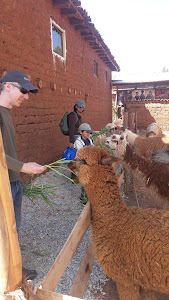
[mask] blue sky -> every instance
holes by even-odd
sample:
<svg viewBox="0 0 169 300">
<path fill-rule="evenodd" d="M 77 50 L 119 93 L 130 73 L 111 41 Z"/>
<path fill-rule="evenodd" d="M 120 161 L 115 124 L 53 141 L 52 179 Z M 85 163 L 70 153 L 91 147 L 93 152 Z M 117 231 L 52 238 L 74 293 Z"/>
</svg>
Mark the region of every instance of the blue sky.
<svg viewBox="0 0 169 300">
<path fill-rule="evenodd" d="M 127 74 L 144 73 L 161 72 L 164 66 L 165 67 L 169 68 L 169 36 L 168 32 L 169 26 L 169 0 L 103 0 L 105 1 L 97 0 L 81 0 L 81 4 L 91 18 L 96 28 L 100 33 L 104 41 L 115 58 L 121 69 L 121 73 Z"/>
</svg>

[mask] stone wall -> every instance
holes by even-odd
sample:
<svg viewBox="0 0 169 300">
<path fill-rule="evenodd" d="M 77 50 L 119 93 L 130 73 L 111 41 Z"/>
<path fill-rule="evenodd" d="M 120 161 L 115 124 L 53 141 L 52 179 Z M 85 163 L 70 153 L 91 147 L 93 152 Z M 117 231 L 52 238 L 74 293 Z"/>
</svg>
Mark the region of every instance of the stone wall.
<svg viewBox="0 0 169 300">
<path fill-rule="evenodd" d="M 163 131 L 169 131 L 169 100 L 153 100 L 155 101 L 149 100 L 145 100 L 147 101 L 126 101 L 124 110 L 127 112 L 128 116 L 128 125 L 127 125 L 129 129 L 133 129 L 133 124 L 135 123 L 136 128 L 142 130 L 146 129 L 148 125 L 154 122 L 158 123 L 162 130 Z"/>
</svg>

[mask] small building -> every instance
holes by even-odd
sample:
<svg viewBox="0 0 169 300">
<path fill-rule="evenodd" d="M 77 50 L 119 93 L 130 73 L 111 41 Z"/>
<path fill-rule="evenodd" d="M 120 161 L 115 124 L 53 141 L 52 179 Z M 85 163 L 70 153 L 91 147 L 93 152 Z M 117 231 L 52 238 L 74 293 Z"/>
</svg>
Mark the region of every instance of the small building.
<svg viewBox="0 0 169 300">
<path fill-rule="evenodd" d="M 169 78 L 167 79 L 162 79 L 158 78 L 153 81 L 152 80 L 146 81 L 141 80 L 139 81 L 134 81 L 116 80 L 112 80 L 112 87 L 115 92 L 116 90 L 117 96 L 117 103 L 121 105 L 122 103 L 123 105 L 125 101 L 142 100 L 146 100 L 145 99 L 149 100 L 160 99 L 169 99 Z"/>
<path fill-rule="evenodd" d="M 124 80 L 112 80 L 112 88 L 115 93 L 116 91 L 116 99 L 118 107 L 124 107 L 124 112 L 127 119 L 125 121 L 128 128 L 135 131 L 139 130 L 146 129 L 148 125 L 154 122 L 158 123 L 163 131 L 169 131 L 169 80 L 165 74 L 162 74 L 162 76 L 157 78 L 157 74 L 153 79 L 147 81 L 142 79 L 138 80 L 122 81 Z"/>
<path fill-rule="evenodd" d="M 56 160 L 57 158 L 61 156 L 68 145 L 68 138 L 62 135 L 59 127 L 59 123 L 63 115 L 67 111 L 72 111 L 75 102 L 79 99 L 85 100 L 86 104 L 86 108 L 83 117 L 83 121 L 90 123 L 95 130 L 99 130 L 112 120 L 111 75 L 111 71 L 119 71 L 119 67 L 115 59 L 92 22 L 86 11 L 81 6 L 80 0 L 31 0 L 27 1 L 9 0 L 4 2 L 3 9 L 1 9 L 0 68 L 0 76 L 2 77 L 7 71 L 14 70 L 19 70 L 25 72 L 30 77 L 32 84 L 38 87 L 39 91 L 36 95 L 31 94 L 29 101 L 24 103 L 19 109 L 12 109 L 11 113 L 13 118 L 16 131 L 16 139 L 19 158 L 22 161 L 36 161 L 41 164 Z"/>
</svg>

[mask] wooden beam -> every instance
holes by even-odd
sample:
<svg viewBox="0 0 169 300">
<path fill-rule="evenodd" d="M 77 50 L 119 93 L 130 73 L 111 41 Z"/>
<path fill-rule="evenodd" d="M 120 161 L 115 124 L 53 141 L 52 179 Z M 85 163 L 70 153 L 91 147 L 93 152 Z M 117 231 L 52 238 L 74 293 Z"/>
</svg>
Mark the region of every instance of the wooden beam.
<svg viewBox="0 0 169 300">
<path fill-rule="evenodd" d="M 101 55 L 98 54 L 103 61 L 106 57 L 107 58 L 106 56 L 101 54 Z"/>
<path fill-rule="evenodd" d="M 75 29 L 78 30 L 90 29 L 89 28 L 89 26 L 85 25 L 75 25 Z"/>
<path fill-rule="evenodd" d="M 81 35 L 84 36 L 89 36 L 94 34 L 92 32 L 82 31 L 81 30 Z"/>
<path fill-rule="evenodd" d="M 1 130 L 0 131 L 0 294 L 11 292 L 17 289 L 20 285 L 22 281 L 22 264 L 21 253 L 19 245 L 17 232 L 16 227 L 15 216 L 11 191 L 8 172 L 4 150 L 3 145 Z"/>
<path fill-rule="evenodd" d="M 101 48 L 100 47 L 100 46 L 95 43 L 92 48 L 96 50 Z"/>
<path fill-rule="evenodd" d="M 64 15 L 72 15 L 76 14 L 77 10 L 73 8 L 62 8 L 61 10 L 61 14 Z"/>
<path fill-rule="evenodd" d="M 60 279 L 68 265 L 74 254 L 79 244 L 86 232 L 90 224 L 91 218 L 90 202 L 88 202 L 83 210 L 76 223 L 73 230 L 70 235 L 62 249 L 58 255 L 53 265 L 49 271 L 47 275 L 42 284 L 42 286 L 44 289 L 53 291 L 56 287 Z"/>
<path fill-rule="evenodd" d="M 79 297 L 79 298 L 83 298 L 84 293 L 85 293 L 88 280 L 89 280 L 93 265 L 95 257 L 94 256 L 92 244 L 91 240 L 90 242 L 87 251 L 86 251 L 77 274 L 73 285 L 70 292 L 70 296 Z"/>
<path fill-rule="evenodd" d="M 53 291 L 49 291 L 42 289 L 37 289 L 36 296 L 37 296 L 39 300 L 80 300 L 80 298 L 77 298 L 66 295 L 64 295 L 52 292 Z"/>
<path fill-rule="evenodd" d="M 72 0 L 73 4 L 75 4 L 77 6 L 81 6 L 81 1 L 77 0 Z"/>
<path fill-rule="evenodd" d="M 52 0 L 55 6 L 56 4 L 57 8 L 64 8 L 69 7 L 70 3 L 69 0 Z"/>
<path fill-rule="evenodd" d="M 74 17 L 69 17 L 69 20 L 71 25 L 76 25 L 81 24 L 85 21 L 83 19 L 79 19 Z"/>
<path fill-rule="evenodd" d="M 86 21 L 91 22 L 91 19 L 87 12 L 81 7 L 78 7 L 78 10 L 79 12 L 83 17 Z"/>
<path fill-rule="evenodd" d="M 94 24 L 90 22 L 88 25 L 90 26 L 88 27 L 95 29 L 95 28 Z"/>
<path fill-rule="evenodd" d="M 103 50 L 101 49 L 96 50 L 97 53 L 103 53 Z"/>
<path fill-rule="evenodd" d="M 95 40 L 97 39 L 93 36 L 90 37 L 89 35 L 89 37 L 85 37 L 85 40 Z"/>
<path fill-rule="evenodd" d="M 69 0 L 52 0 L 54 4 L 58 5 L 59 4 L 68 4 L 69 2 Z"/>
</svg>

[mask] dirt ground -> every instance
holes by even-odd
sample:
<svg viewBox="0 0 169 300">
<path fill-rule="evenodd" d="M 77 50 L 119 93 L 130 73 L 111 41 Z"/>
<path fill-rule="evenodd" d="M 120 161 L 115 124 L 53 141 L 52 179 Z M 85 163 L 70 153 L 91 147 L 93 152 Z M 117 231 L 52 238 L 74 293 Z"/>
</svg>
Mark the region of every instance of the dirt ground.
<svg viewBox="0 0 169 300">
<path fill-rule="evenodd" d="M 133 178 L 130 174 L 129 178 L 130 177 L 128 184 L 127 190 L 125 190 L 125 194 L 123 189 L 127 189 L 124 186 L 124 185 L 121 187 L 124 201 L 129 206 L 139 206 L 143 208 L 149 208 L 154 207 L 158 209 L 162 208 L 162 204 L 159 199 L 155 196 L 147 189 L 142 185 L 141 181 L 135 178 Z M 104 297 L 103 294 L 101 300 L 119 300 L 117 289 L 115 281 L 114 283 L 111 279 L 106 282 L 106 283 L 102 288 L 105 293 Z M 167 296 L 166 294 L 156 293 L 157 300 L 169 300 L 169 293 Z M 99 293 L 97 295 L 99 298 Z"/>
</svg>

